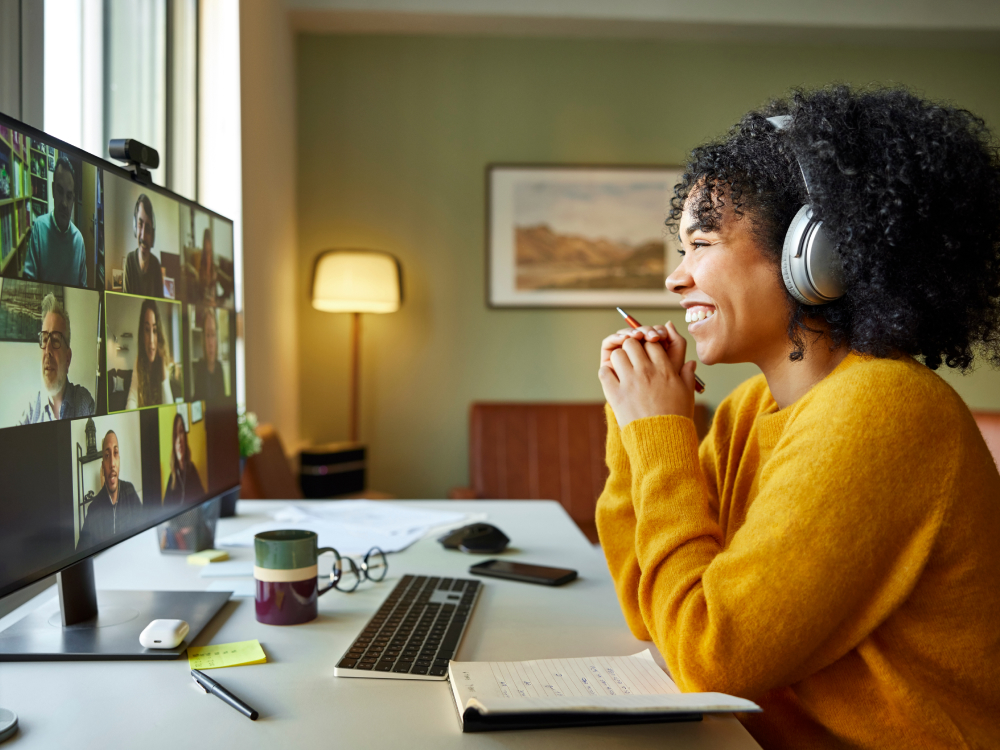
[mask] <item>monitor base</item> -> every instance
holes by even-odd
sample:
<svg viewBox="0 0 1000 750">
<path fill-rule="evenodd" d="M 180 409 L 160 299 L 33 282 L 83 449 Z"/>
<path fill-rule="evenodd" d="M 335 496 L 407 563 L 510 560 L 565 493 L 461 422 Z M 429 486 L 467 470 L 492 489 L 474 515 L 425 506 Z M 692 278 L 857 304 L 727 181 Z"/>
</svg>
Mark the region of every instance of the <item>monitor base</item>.
<svg viewBox="0 0 1000 750">
<path fill-rule="evenodd" d="M 169 660 L 178 658 L 231 597 L 229 592 L 121 591 L 97 591 L 98 615 L 64 627 L 60 610 L 44 605 L 0 633 L 0 661 L 133 660 Z M 188 637 L 175 649 L 146 649 L 139 642 L 139 634 L 153 619 L 183 619 L 191 625 Z"/>
</svg>

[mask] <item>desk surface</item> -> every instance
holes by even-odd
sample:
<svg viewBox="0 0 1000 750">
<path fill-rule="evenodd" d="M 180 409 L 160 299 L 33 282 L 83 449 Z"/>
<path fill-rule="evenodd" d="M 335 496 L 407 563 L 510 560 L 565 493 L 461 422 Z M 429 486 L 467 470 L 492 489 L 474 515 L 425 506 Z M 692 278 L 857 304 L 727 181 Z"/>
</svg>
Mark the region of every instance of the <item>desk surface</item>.
<svg viewBox="0 0 1000 750">
<path fill-rule="evenodd" d="M 486 558 L 444 550 L 430 537 L 389 558 L 389 575 L 383 584 L 364 583 L 353 595 L 332 591 L 319 599 L 319 618 L 311 623 L 286 628 L 257 623 L 252 599 L 234 598 L 199 636 L 194 646 L 259 638 L 268 656 L 268 664 L 217 670 L 210 674 L 262 713 L 254 723 L 193 685 L 186 659 L 164 662 L 0 663 L 0 705 L 19 714 L 20 733 L 3 748 L 106 747 L 178 748 L 182 746 L 258 748 L 335 746 L 352 750 L 374 747 L 433 748 L 541 747 L 556 743 L 577 748 L 759 748 L 739 722 L 731 716 L 709 717 L 698 723 L 462 734 L 448 683 L 334 678 L 334 664 L 403 573 L 466 576 L 468 565 Z M 467 661 L 512 660 L 578 656 L 632 654 L 652 645 L 633 639 L 623 619 L 605 563 L 557 503 L 540 501 L 414 501 L 415 506 L 486 513 L 513 541 L 503 557 L 578 569 L 581 578 L 561 588 L 552 588 L 484 578 L 484 590 L 456 658 Z M 110 549 L 95 559 L 97 586 L 103 589 L 204 590 L 210 582 L 181 556 L 160 555 L 152 530 Z M 260 521 L 275 502 L 243 501 L 238 517 L 220 520 L 220 535 Z M 0 621 L 3 626 L 39 605 L 57 611 L 53 588 Z M 252 549 L 229 549 L 232 558 L 252 560 Z"/>
</svg>

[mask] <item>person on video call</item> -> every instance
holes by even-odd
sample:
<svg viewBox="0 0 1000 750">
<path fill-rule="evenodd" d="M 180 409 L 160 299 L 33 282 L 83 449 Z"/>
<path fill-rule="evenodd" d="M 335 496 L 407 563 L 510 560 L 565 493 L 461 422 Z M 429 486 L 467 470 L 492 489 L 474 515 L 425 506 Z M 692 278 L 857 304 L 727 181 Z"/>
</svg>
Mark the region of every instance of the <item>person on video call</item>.
<svg viewBox="0 0 1000 750">
<path fill-rule="evenodd" d="M 196 503 L 204 497 L 205 490 L 196 467 L 192 461 L 183 417 L 179 413 L 174 417 L 170 458 L 170 473 L 163 501 L 163 505 L 183 505 Z"/>
<path fill-rule="evenodd" d="M 154 405 L 169 404 L 174 402 L 169 375 L 171 363 L 171 358 L 167 350 L 165 335 L 161 323 L 158 305 L 154 300 L 144 300 L 141 307 L 138 329 L 138 336 L 136 360 L 126 404 L 126 409 L 134 409 Z"/>
<path fill-rule="evenodd" d="M 160 262 L 152 252 L 155 242 L 155 217 L 151 201 L 146 194 L 140 194 L 135 204 L 133 229 L 138 246 L 126 256 L 124 273 L 123 288 L 124 293 L 153 297 L 163 297 L 163 277 Z"/>
<path fill-rule="evenodd" d="M 92 546 L 110 538 L 116 534 L 134 527 L 141 521 L 142 504 L 132 483 L 120 479 L 119 475 L 121 463 L 119 442 L 115 432 L 108 430 L 102 442 L 102 458 L 101 471 L 103 486 L 88 507 L 86 516 L 80 535 L 78 547 L 83 548 Z"/>
<path fill-rule="evenodd" d="M 86 387 L 71 383 L 68 379 L 68 372 L 72 359 L 70 318 L 64 306 L 51 292 L 43 298 L 41 309 L 42 327 L 38 340 L 41 351 L 41 389 L 29 403 L 20 423 L 27 424 L 93 415 L 95 411 L 95 402 Z"/>
<path fill-rule="evenodd" d="M 36 218 L 32 224 L 28 250 L 24 266 L 23 278 L 56 284 L 83 287 L 87 287 L 86 253 L 82 234 L 71 220 L 76 201 L 75 170 L 67 157 L 63 154 L 57 161 L 52 177 L 53 211 Z"/>
<path fill-rule="evenodd" d="M 752 699 L 764 712 L 738 716 L 764 748 L 1000 748 L 1000 639 L 1000 473 L 966 403 L 935 371 L 943 364 L 967 372 L 979 356 L 1000 366 L 1000 166 L 994 137 L 982 119 L 965 110 L 919 98 L 904 89 L 837 87 L 795 94 L 747 114 L 725 137 L 694 149 L 676 189 L 668 221 L 684 247 L 681 263 L 665 282 L 680 297 L 701 364 L 752 362 L 762 371 L 723 399 L 701 444 L 693 426 L 695 361 L 686 361 L 686 342 L 672 324 L 620 331 L 602 342 L 599 376 L 607 401 L 609 477 L 597 504 L 596 526 L 626 620 L 637 639 L 654 641 L 681 690 L 722 692 Z M 787 228 L 807 203 L 828 239 L 832 257 L 826 277 L 811 276 L 828 294 L 795 297 L 783 279 L 781 261 Z M 841 297 L 825 278 L 842 281 Z"/>
<path fill-rule="evenodd" d="M 211 230 L 206 228 L 203 234 L 203 247 L 198 278 L 201 289 L 200 297 L 205 303 L 214 304 L 216 300 L 217 277 L 214 259 L 214 251 Z"/>
<path fill-rule="evenodd" d="M 225 382 L 221 363 L 218 359 L 218 336 L 216 314 L 215 308 L 206 306 L 202 326 L 203 358 L 194 362 L 193 369 L 194 390 L 193 395 L 194 400 L 207 400 L 225 398 Z"/>
</svg>

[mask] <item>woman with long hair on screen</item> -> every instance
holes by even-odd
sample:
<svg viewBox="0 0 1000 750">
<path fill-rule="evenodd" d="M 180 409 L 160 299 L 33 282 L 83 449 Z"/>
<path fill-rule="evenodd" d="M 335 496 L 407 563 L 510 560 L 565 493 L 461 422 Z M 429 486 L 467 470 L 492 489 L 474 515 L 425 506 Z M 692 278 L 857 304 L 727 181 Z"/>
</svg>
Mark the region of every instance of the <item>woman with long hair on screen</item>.
<svg viewBox="0 0 1000 750">
<path fill-rule="evenodd" d="M 172 360 L 168 350 L 157 303 L 153 300 L 145 299 L 141 307 L 138 327 L 136 361 L 125 409 L 134 409 L 154 405 L 169 404 L 174 402 L 169 375 Z"/>
<path fill-rule="evenodd" d="M 184 419 L 177 413 L 173 421 L 170 457 L 170 472 L 163 500 L 164 505 L 184 505 L 198 502 L 203 498 L 205 490 L 197 469 L 192 461 Z"/>
<path fill-rule="evenodd" d="M 967 372 L 979 357 L 1000 366 L 1000 169 L 996 142 L 983 120 L 962 109 L 921 99 L 904 90 L 833 88 L 796 94 L 749 113 L 724 138 L 695 149 L 677 188 L 669 221 L 683 243 L 683 260 L 666 282 L 679 296 L 702 364 L 752 362 L 762 371 L 723 399 L 700 446 L 693 422 L 695 361 L 686 362 L 686 343 L 671 323 L 616 333 L 603 341 L 599 376 L 609 405 L 607 459 L 610 473 L 595 514 L 598 531 L 626 620 L 637 638 L 654 641 L 682 690 L 725 692 L 756 701 L 764 711 L 739 717 L 764 748 L 1000 748 L 1000 473 L 966 404 L 935 371 L 942 365 Z M 821 298 L 781 273 L 786 231 L 810 204 L 831 249 Z"/>
</svg>

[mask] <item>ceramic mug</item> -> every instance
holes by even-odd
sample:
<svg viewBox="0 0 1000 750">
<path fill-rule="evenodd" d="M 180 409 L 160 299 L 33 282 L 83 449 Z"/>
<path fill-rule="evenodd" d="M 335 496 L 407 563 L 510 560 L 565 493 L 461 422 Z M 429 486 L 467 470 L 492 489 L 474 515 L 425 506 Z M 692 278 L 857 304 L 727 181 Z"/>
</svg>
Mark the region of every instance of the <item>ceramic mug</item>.
<svg viewBox="0 0 1000 750">
<path fill-rule="evenodd" d="M 318 614 L 318 597 L 334 587 L 333 574 L 329 585 L 318 589 L 318 556 L 327 552 L 337 554 L 333 547 L 318 548 L 318 538 L 315 532 L 303 530 L 278 530 L 255 534 L 255 559 L 254 574 L 256 589 L 256 617 L 260 623 L 279 625 L 301 624 L 315 619 Z"/>
</svg>

